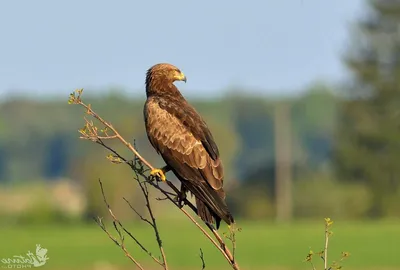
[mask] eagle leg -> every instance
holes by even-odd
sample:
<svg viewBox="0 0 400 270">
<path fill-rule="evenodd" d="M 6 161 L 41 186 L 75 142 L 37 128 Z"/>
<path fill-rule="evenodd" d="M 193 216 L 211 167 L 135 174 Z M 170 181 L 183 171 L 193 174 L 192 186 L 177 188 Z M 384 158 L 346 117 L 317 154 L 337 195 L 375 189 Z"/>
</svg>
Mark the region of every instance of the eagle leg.
<svg viewBox="0 0 400 270">
<path fill-rule="evenodd" d="M 180 208 L 181 208 L 185 205 L 186 195 L 187 190 L 183 184 L 181 184 L 181 188 L 180 193 L 179 192 L 175 198 L 175 200 Z"/>
<path fill-rule="evenodd" d="M 150 172 L 150 176 L 155 177 L 157 179 L 159 179 L 164 182 L 166 181 L 166 178 L 165 173 L 167 173 L 170 169 L 171 168 L 167 165 L 160 169 L 154 169 Z"/>
</svg>

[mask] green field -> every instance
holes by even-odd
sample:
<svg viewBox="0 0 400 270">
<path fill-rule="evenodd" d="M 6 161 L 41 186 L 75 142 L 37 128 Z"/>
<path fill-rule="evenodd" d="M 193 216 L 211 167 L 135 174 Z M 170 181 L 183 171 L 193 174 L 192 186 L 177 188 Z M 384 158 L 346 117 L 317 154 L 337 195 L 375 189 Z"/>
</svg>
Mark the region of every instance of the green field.
<svg viewBox="0 0 400 270">
<path fill-rule="evenodd" d="M 34 251 L 37 243 L 48 249 L 49 262 L 40 269 L 135 269 L 117 246 L 116 247 L 98 227 L 89 225 L 40 226 L 3 227 L 0 232 L 0 258 L 6 258 L 21 254 L 25 255 L 28 250 Z M 311 247 L 315 252 L 323 248 L 323 220 L 320 222 L 300 222 L 290 225 L 277 225 L 270 222 L 238 222 L 242 230 L 237 236 L 237 259 L 242 269 L 271 269 L 275 270 L 296 269 L 312 269 L 306 263 L 302 262 Z M 329 255 L 331 259 L 339 258 L 341 251 L 349 251 L 352 255 L 344 264 L 345 269 L 382 270 L 400 269 L 400 222 L 349 222 L 340 220 L 335 222 L 332 229 L 334 233 L 330 241 Z M 213 246 L 203 238 L 202 234 L 192 224 L 185 222 L 161 222 L 161 232 L 167 256 L 169 260 L 170 269 L 201 269 L 201 262 L 199 258 L 199 248 L 202 248 L 206 262 L 206 269 L 229 269 L 228 265 Z M 128 226 L 131 232 L 135 235 L 156 254 L 158 254 L 150 229 L 139 223 Z M 127 238 L 127 245 L 133 256 L 151 269 L 158 269 L 141 250 L 134 245 L 131 240 Z M 222 231 L 227 230 L 223 226 Z"/>
</svg>

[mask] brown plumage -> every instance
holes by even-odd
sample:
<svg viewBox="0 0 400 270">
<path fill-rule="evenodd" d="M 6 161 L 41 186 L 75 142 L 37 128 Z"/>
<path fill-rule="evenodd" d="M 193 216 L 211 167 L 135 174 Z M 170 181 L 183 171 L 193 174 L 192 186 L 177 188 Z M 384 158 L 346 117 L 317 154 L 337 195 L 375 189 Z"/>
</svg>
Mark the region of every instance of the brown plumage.
<svg viewBox="0 0 400 270">
<path fill-rule="evenodd" d="M 186 76 L 172 64 L 156 64 L 148 70 L 146 76 L 146 92 L 147 98 L 144 108 L 144 115 L 147 135 L 152 145 L 181 182 L 182 186 L 182 192 L 189 191 L 195 196 L 198 213 L 202 220 L 210 224 L 215 223 L 218 230 L 221 219 L 230 225 L 234 220 L 228 209 L 225 200 L 225 193 L 223 189 L 223 180 L 224 176 L 222 163 L 219 157 L 219 150 L 205 122 L 192 106 L 188 103 L 173 83 L 177 80 L 186 81 Z"/>
</svg>

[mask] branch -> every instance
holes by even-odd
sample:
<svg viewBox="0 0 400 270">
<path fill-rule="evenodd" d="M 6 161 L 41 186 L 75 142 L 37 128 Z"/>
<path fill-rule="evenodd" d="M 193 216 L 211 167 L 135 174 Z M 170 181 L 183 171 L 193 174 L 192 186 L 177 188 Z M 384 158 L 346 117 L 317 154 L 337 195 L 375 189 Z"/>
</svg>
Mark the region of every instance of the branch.
<svg viewBox="0 0 400 270">
<path fill-rule="evenodd" d="M 327 257 L 328 251 L 329 239 L 333 233 L 330 229 L 333 223 L 333 221 L 329 218 L 325 218 L 325 225 L 324 236 L 325 234 L 324 248 L 323 250 L 316 253 L 314 253 L 311 249 L 309 252 L 304 261 L 304 262 L 308 262 L 311 264 L 312 270 L 316 270 L 316 268 L 313 262 L 313 256 L 316 255 L 320 258 L 321 258 L 324 263 L 324 270 L 337 270 L 342 269 L 342 265 L 340 263 L 342 262 L 350 256 L 350 252 L 342 252 L 341 255 L 339 262 L 335 261 L 328 267 L 328 255 Z"/>
<path fill-rule="evenodd" d="M 181 193 L 179 190 L 174 184 L 167 180 L 166 184 L 176 193 L 174 194 L 165 190 L 158 185 L 158 181 L 151 181 L 155 178 L 145 174 L 148 170 L 144 168 L 144 165 L 151 170 L 155 169 L 148 161 L 141 156 L 134 146 L 126 141 L 112 125 L 112 124 L 106 121 L 96 113 L 92 109 L 90 104 L 86 104 L 82 101 L 81 96 L 83 89 L 79 89 L 70 95 L 69 103 L 80 105 L 86 109 L 86 113 L 96 119 L 105 126 L 100 132 L 106 136 L 100 136 L 98 129 L 93 122 L 85 118 L 85 127 L 78 132 L 82 135 L 80 138 L 90 140 L 102 146 L 114 154 L 108 156 L 107 158 L 114 163 L 124 163 L 130 166 L 135 173 L 138 182 L 146 199 L 146 205 L 152 221 L 147 220 L 146 223 L 156 224 L 154 216 L 152 212 L 148 198 L 145 194 L 147 191 L 138 179 L 138 176 L 142 176 L 148 184 L 160 191 L 163 195 L 184 213 L 203 233 L 221 253 L 229 263 L 233 269 L 239 270 L 239 267 L 234 257 L 224 241 L 212 225 L 206 223 L 206 225 L 217 239 L 218 243 L 201 227 L 191 215 L 178 204 L 172 196 L 176 196 Z M 134 160 L 129 161 L 123 157 L 113 149 L 104 143 L 105 140 L 111 140 L 116 139 L 129 148 L 134 155 Z M 164 262 L 164 267 L 166 267 L 165 255 L 162 246 L 162 242 L 155 224 L 155 228 L 153 227 L 156 237 Z M 188 200 L 184 197 L 183 202 L 197 214 L 197 208 Z M 235 250 L 235 244 L 232 240 L 233 250 Z M 112 133 L 111 135 L 108 133 L 109 129 Z M 137 215 L 138 213 L 134 210 Z"/>
<path fill-rule="evenodd" d="M 153 228 L 162 258 L 163 262 L 163 266 L 165 270 L 168 270 L 168 267 L 165 253 L 163 247 L 162 242 L 159 231 L 157 225 L 155 217 L 152 210 L 149 198 L 149 191 L 148 191 L 146 182 L 141 183 L 138 175 L 136 171 L 134 171 L 135 173 L 135 178 L 142 191 L 142 193 L 146 201 L 146 206 L 149 214 L 151 218 L 151 221 L 150 221 L 139 214 L 128 201 L 124 198 L 124 199 L 135 212 L 143 221 L 147 223 Z"/>
<path fill-rule="evenodd" d="M 129 258 L 139 269 L 144 270 L 144 269 L 137 260 L 132 257 L 132 256 L 127 250 L 124 243 L 124 237 L 120 229 L 121 227 L 126 233 L 126 230 L 119 220 L 116 218 L 111 209 L 107 201 L 104 191 L 102 183 L 99 178 L 99 182 L 104 201 L 108 209 L 109 213 L 113 220 L 113 225 L 119 236 L 120 242 L 110 234 L 110 233 L 106 228 L 102 220 L 102 218 L 98 217 L 95 220 L 96 222 L 100 227 L 108 236 L 114 243 L 122 249 L 125 254 L 125 256 Z M 138 245 L 141 246 L 147 253 L 147 251 L 141 243 L 134 237 L 130 234 L 131 238 L 135 240 Z"/>
<path fill-rule="evenodd" d="M 324 255 L 324 259 L 323 257 L 324 263 L 324 269 L 327 270 L 328 268 L 327 269 L 328 261 L 328 249 L 329 235 L 330 233 L 328 229 L 328 225 L 326 223 L 325 228 L 325 238 Z"/>
<path fill-rule="evenodd" d="M 204 270 L 206 266 L 205 264 L 204 255 L 204 254 L 201 248 L 200 249 L 200 256 L 199 254 L 202 264 L 202 269 L 200 270 Z"/>
</svg>

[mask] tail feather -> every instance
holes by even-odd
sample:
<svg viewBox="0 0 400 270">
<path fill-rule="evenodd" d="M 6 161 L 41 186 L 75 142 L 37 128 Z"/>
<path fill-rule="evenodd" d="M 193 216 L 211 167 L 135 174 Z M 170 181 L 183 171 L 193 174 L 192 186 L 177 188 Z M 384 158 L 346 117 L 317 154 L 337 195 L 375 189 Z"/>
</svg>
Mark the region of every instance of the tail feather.
<svg viewBox="0 0 400 270">
<path fill-rule="evenodd" d="M 221 220 L 223 218 L 225 222 L 229 225 L 235 222 L 232 215 L 228 212 L 224 213 L 222 217 L 208 207 L 201 199 L 196 196 L 195 195 L 196 205 L 199 217 L 205 222 L 211 224 L 216 224 L 216 229 L 219 229 Z"/>
<path fill-rule="evenodd" d="M 221 220 L 223 220 L 229 225 L 234 224 L 234 219 L 227 206 L 225 200 L 225 196 L 223 191 L 217 191 L 213 189 L 209 186 L 204 184 L 200 184 L 195 185 L 191 182 L 183 180 L 181 183 L 186 186 L 184 187 L 188 190 L 195 196 L 196 205 L 199 217 L 205 222 L 211 224 L 215 224 L 217 229 L 219 228 Z"/>
<path fill-rule="evenodd" d="M 214 217 L 211 212 L 205 204 L 197 197 L 195 198 L 196 202 L 196 205 L 198 214 L 203 221 L 207 223 L 212 224 L 214 223 Z"/>
</svg>

